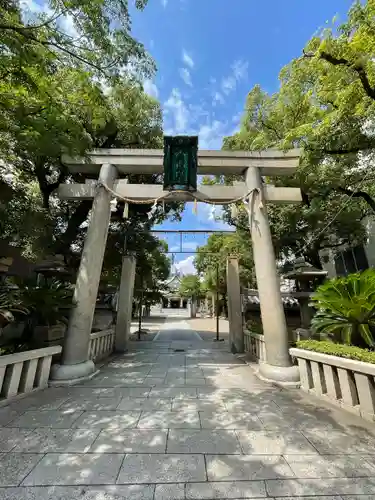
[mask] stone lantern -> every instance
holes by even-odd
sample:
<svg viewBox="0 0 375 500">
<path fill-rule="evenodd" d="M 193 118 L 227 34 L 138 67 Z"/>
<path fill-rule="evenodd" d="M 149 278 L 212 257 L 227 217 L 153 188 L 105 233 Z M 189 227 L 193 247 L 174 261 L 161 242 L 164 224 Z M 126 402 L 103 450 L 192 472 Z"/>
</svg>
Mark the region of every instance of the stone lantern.
<svg viewBox="0 0 375 500">
<path fill-rule="evenodd" d="M 62 255 L 56 255 L 54 256 L 49 256 L 44 260 L 35 266 L 34 270 L 38 276 L 38 283 L 41 276 L 44 281 L 47 285 L 53 278 L 61 279 L 64 281 L 72 275 L 67 269 L 65 265 L 64 259 Z"/>
<path fill-rule="evenodd" d="M 314 314 L 314 310 L 309 305 L 310 297 L 315 289 L 323 282 L 327 275 L 327 271 L 317 269 L 302 258 L 297 258 L 293 264 L 293 268 L 284 274 L 284 279 L 291 279 L 295 281 L 296 291 L 291 294 L 298 300 L 300 307 L 301 325 L 300 334 L 301 336 L 308 337 L 312 318 Z"/>
</svg>

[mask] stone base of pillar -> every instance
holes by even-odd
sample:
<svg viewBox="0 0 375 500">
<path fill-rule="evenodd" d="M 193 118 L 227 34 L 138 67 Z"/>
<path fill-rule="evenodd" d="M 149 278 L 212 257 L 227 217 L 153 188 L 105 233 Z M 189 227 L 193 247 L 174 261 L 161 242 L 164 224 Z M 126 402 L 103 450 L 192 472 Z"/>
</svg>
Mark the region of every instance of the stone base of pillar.
<svg viewBox="0 0 375 500">
<path fill-rule="evenodd" d="M 93 361 L 89 360 L 83 363 L 68 365 L 62 365 L 56 364 L 51 367 L 49 386 L 72 386 L 91 379 L 99 372 L 96 367 Z"/>
<path fill-rule="evenodd" d="M 267 363 L 260 363 L 259 368 L 257 375 L 260 379 L 266 382 L 269 382 L 282 387 L 287 387 L 296 388 L 300 387 L 300 375 L 298 366 L 290 366 L 284 367 L 271 365 Z"/>
</svg>

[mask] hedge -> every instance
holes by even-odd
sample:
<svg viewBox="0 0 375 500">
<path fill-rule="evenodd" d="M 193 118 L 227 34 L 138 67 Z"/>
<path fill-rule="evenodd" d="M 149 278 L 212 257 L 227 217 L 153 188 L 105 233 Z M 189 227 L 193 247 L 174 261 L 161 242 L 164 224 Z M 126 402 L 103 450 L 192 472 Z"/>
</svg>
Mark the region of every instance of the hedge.
<svg viewBox="0 0 375 500">
<path fill-rule="evenodd" d="M 375 364 L 375 352 L 353 346 L 333 343 L 328 341 L 310 340 L 302 340 L 296 342 L 296 347 L 302 349 L 345 358 L 370 363 Z"/>
</svg>

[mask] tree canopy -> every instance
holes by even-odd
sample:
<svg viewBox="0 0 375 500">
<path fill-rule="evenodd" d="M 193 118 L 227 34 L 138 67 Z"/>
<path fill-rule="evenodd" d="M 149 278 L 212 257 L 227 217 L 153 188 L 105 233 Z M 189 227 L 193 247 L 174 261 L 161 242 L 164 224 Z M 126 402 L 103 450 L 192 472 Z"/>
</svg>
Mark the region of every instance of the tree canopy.
<svg viewBox="0 0 375 500">
<path fill-rule="evenodd" d="M 182 277 L 181 280 L 180 288 L 179 292 L 182 297 L 193 298 L 200 298 L 203 294 L 202 285 L 199 276 L 191 274 Z"/>
<path fill-rule="evenodd" d="M 222 294 L 226 294 L 226 274 L 227 256 L 238 256 L 240 267 L 240 281 L 243 286 L 253 286 L 255 283 L 255 279 L 252 252 L 250 241 L 250 235 L 248 231 L 245 233 L 240 230 L 232 234 L 218 233 L 212 234 L 208 239 L 206 245 L 198 247 L 195 261 L 195 265 L 198 272 L 204 279 L 204 285 L 206 289 L 212 292 L 217 291 Z"/>
<path fill-rule="evenodd" d="M 280 71 L 280 89 L 271 95 L 257 85 L 248 94 L 240 131 L 235 135 L 224 140 L 224 149 L 258 150 L 268 148 L 288 149 L 298 147 L 304 152 L 296 175 L 290 178 L 264 180 L 275 184 L 300 187 L 303 193 L 304 203 L 300 205 L 268 206 L 276 251 L 280 257 L 302 255 L 314 265 L 320 266 L 319 251 L 324 248 L 335 248 L 345 243 L 354 244 L 362 242 L 366 235 L 362 222 L 366 217 L 375 213 L 374 168 L 375 123 L 374 119 L 375 91 L 375 63 L 373 58 L 375 39 L 375 0 L 369 0 L 363 4 L 356 1 L 349 12 L 347 22 L 339 27 L 334 26 L 313 37 L 301 52 L 301 56 L 293 60 Z M 247 228 L 247 215 L 243 212 L 235 221 L 227 211 L 226 218 L 238 227 Z"/>
<path fill-rule="evenodd" d="M 159 102 L 145 94 L 142 87 L 142 78 L 151 76 L 155 70 L 154 63 L 141 44 L 132 35 L 128 1 L 104 0 L 93 2 L 85 0 L 61 1 L 51 0 L 42 13 L 35 14 L 21 8 L 19 2 L 7 1 L 0 4 L 0 42 L 0 107 L 2 111 L 0 118 L 0 195 L 3 202 L 0 208 L 2 238 L 20 247 L 29 257 L 37 259 L 47 254 L 63 254 L 67 265 L 74 268 L 78 265 L 92 201 L 62 202 L 56 198 L 54 192 L 61 182 L 85 182 L 82 175 L 70 173 L 61 160 L 63 154 L 84 155 L 92 148 L 105 147 L 157 148 L 162 145 L 162 115 Z M 159 261 L 155 266 L 147 265 L 149 280 L 163 279 L 169 271 L 169 262 L 158 242 L 148 233 L 153 224 L 171 215 L 179 217 L 180 204 L 168 205 L 165 213 L 161 207 L 149 218 L 150 206 L 130 205 L 128 221 L 122 218 L 124 204 L 118 201 L 109 229 L 109 241 L 102 275 L 107 278 L 110 273 L 118 277 L 118 268 L 124 248 L 125 228 L 130 234 L 127 245 L 128 250 L 137 253 L 139 262 Z M 161 183 L 161 176 L 134 176 L 130 177 L 130 182 Z M 142 9 L 146 6 L 147 0 L 134 0 L 135 8 Z"/>
</svg>

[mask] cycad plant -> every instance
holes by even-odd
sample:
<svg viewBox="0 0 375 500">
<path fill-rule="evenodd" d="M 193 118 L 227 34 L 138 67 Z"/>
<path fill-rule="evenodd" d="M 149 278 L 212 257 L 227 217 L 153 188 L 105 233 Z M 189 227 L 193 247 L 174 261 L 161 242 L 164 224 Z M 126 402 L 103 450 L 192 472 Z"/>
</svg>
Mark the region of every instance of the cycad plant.
<svg viewBox="0 0 375 500">
<path fill-rule="evenodd" d="M 21 303 L 20 295 L 18 290 L 4 289 L 0 289 L 0 329 L 15 320 L 15 315 L 25 315 L 29 313 L 28 309 Z"/>
<path fill-rule="evenodd" d="M 351 345 L 367 346 L 374 350 L 375 346 L 373 335 L 375 331 L 375 269 L 369 269 L 363 272 L 329 280 L 319 286 L 312 296 L 310 305 L 318 310 L 312 321 L 312 328 L 315 333 L 326 333 L 333 341 Z"/>
</svg>

